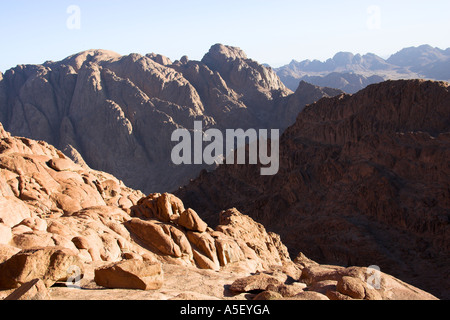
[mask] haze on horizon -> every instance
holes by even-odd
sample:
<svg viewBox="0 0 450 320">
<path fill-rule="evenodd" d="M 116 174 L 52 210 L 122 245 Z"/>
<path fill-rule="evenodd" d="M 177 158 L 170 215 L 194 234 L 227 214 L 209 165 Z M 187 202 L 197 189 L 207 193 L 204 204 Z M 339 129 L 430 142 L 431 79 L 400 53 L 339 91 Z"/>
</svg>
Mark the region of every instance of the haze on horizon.
<svg viewBox="0 0 450 320">
<path fill-rule="evenodd" d="M 2 49 L 0 55 L 0 71 L 2 72 L 19 64 L 39 64 L 49 60 L 60 60 L 75 53 L 90 49 L 107 49 L 123 54 L 136 53 L 144 54 L 152 52 L 163 54 L 174 60 L 186 54 L 191 59 L 200 60 L 213 44 L 220 43 L 240 47 L 253 59 L 277 67 L 288 63 L 292 60 L 317 59 L 324 61 L 340 51 L 364 54 L 370 52 L 385 58 L 403 48 L 425 44 L 444 49 L 450 47 L 450 21 L 447 16 L 450 11 L 450 0 L 436 0 L 428 2 L 416 0 L 398 0 L 394 1 L 378 0 L 350 0 L 338 1 L 326 0 L 313 3 L 309 1 L 279 0 L 212 1 L 200 0 L 188 1 L 174 0 L 170 1 L 118 0 L 50 0 L 44 1 L 19 0 L 8 2 L 3 0 L 0 4 L 0 34 L 2 41 Z"/>
</svg>

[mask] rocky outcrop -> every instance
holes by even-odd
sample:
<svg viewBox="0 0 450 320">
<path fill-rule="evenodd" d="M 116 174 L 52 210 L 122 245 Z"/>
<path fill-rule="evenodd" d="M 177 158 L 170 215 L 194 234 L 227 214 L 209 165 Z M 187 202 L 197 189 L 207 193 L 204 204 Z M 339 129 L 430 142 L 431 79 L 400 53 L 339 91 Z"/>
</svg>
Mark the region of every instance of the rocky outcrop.
<svg viewBox="0 0 450 320">
<path fill-rule="evenodd" d="M 206 165 L 188 165 L 174 166 L 171 160 L 171 152 L 175 143 L 170 140 L 174 130 L 183 128 L 193 130 L 195 121 L 202 121 L 204 130 L 214 127 L 220 130 L 243 128 L 266 129 L 276 128 L 283 130 L 296 118 L 295 110 L 302 109 L 304 105 L 296 106 L 294 112 L 288 112 L 276 120 L 274 116 L 284 109 L 292 92 L 283 85 L 273 70 L 247 58 L 244 52 L 238 48 L 220 45 L 214 45 L 202 61 L 190 61 L 186 58 L 172 63 L 168 58 L 155 54 L 146 55 L 132 54 L 125 56 L 106 50 L 89 50 L 76 54 L 58 62 L 47 62 L 42 65 L 22 65 L 7 71 L 0 79 L 0 121 L 8 131 L 15 135 L 43 141 L 55 146 L 76 163 L 110 173 L 129 186 L 147 193 L 173 191 L 196 176 Z"/>
<path fill-rule="evenodd" d="M 12 137 L 0 127 L 2 133 L 0 160 L 0 200 L 2 204 L 0 211 L 1 242 L 0 251 L 0 289 L 13 289 L 39 278 L 49 288 L 56 282 L 66 281 L 73 276 L 73 267 L 80 271 L 77 276 L 83 278 L 85 266 L 98 265 L 95 274 L 95 283 L 110 288 L 130 288 L 146 290 L 158 290 L 163 282 L 161 264 L 172 264 L 192 268 L 215 270 L 229 269 L 251 272 L 291 263 L 287 250 L 280 242 L 277 236 L 266 232 L 264 227 L 233 209 L 222 212 L 222 224 L 215 230 L 208 227 L 195 211 L 184 206 L 180 199 L 170 194 L 152 194 L 146 197 L 141 193 L 128 188 L 120 181 L 108 174 L 75 164 L 56 149 L 46 143 L 23 138 Z"/>
<path fill-rule="evenodd" d="M 277 234 L 266 231 L 265 227 L 235 209 L 221 211 L 218 225 L 213 230 L 200 218 L 201 214 L 185 206 L 179 198 L 171 194 L 152 194 L 146 197 L 139 192 L 128 188 L 120 181 L 106 173 L 95 171 L 86 166 L 80 166 L 68 159 L 59 151 L 46 143 L 3 135 L 0 146 L 1 193 L 0 200 L 7 205 L 0 207 L 2 243 L 0 247 L 0 298 L 13 299 L 142 299 L 152 297 L 156 299 L 244 299 L 248 298 L 246 290 L 257 291 L 267 290 L 270 294 L 262 294 L 257 298 L 328 299 L 325 294 L 305 291 L 310 281 L 314 286 L 317 264 L 301 255 L 294 263 Z M 354 295 L 352 282 L 346 281 L 340 290 L 330 286 L 330 292 Z M 405 284 L 405 298 L 417 298 L 409 290 L 417 290 Z M 135 291 L 147 292 L 145 297 Z M 344 275 L 354 277 L 353 272 Z M 81 288 L 90 290 L 77 290 L 73 288 Z"/>
<path fill-rule="evenodd" d="M 240 264 L 250 262 L 250 268 L 256 270 L 260 268 L 265 269 L 272 265 L 279 265 L 290 260 L 287 250 L 284 246 L 279 244 L 276 236 L 266 232 L 264 227 L 234 209 L 221 212 L 221 224 L 214 230 L 210 228 L 195 214 L 197 224 L 204 227 L 194 229 L 195 224 L 186 224 L 183 217 L 189 212 L 194 213 L 192 209 L 183 210 L 181 215 L 171 220 L 155 220 L 153 213 L 163 211 L 181 204 L 179 199 L 170 194 L 161 195 L 157 194 L 141 200 L 140 204 L 132 208 L 131 215 L 138 217 L 127 221 L 124 225 L 142 246 L 156 253 L 169 261 L 175 261 L 187 265 L 194 265 L 200 268 L 217 270 L 231 264 Z M 158 200 L 163 197 L 172 199 L 168 206 Z M 149 209 L 148 202 L 157 204 Z"/>
<path fill-rule="evenodd" d="M 296 267 L 301 271 L 301 278 L 296 279 L 281 277 L 279 273 L 268 271 L 235 280 L 229 289 L 236 293 L 243 292 L 253 295 L 253 300 L 438 300 L 433 295 L 405 283 L 375 269 L 355 267 L 348 268 L 326 265 L 320 265 L 300 254 L 296 261 Z"/>
<path fill-rule="evenodd" d="M 50 287 L 55 283 L 61 281 L 67 281 L 72 275 L 74 268 L 78 268 L 79 272 L 78 276 L 83 277 L 83 266 L 80 260 L 74 253 L 67 249 L 58 247 L 48 247 L 46 248 L 39 248 L 24 250 L 9 259 L 0 265 L 0 289 L 6 289 L 17 288 L 31 281 L 36 278 L 42 280 L 46 287 Z"/>
<path fill-rule="evenodd" d="M 194 208 L 209 225 L 217 225 L 219 221 L 217 214 L 223 207 L 235 207 L 279 235 L 294 257 L 300 250 L 320 263 L 347 266 L 363 266 L 378 265 L 383 271 L 444 298 L 448 296 L 450 284 L 447 280 L 449 259 L 449 220 L 450 200 L 449 169 L 450 97 L 448 83 L 415 80 L 405 81 L 390 81 L 371 86 L 355 95 L 344 95 L 320 101 L 305 108 L 298 117 L 296 123 L 283 134 L 280 141 L 280 170 L 276 176 L 265 177 L 260 175 L 259 166 L 223 165 L 211 173 L 204 172 L 187 186 L 176 193 L 188 206 Z"/>
<path fill-rule="evenodd" d="M 160 263 L 156 263 L 152 264 L 141 260 L 125 260 L 123 261 L 102 267 L 95 270 L 95 276 L 94 281 L 99 285 L 106 288 L 116 289 L 120 288 L 125 289 L 146 290 L 157 290 L 162 287 L 164 280 L 164 274 Z"/>
</svg>

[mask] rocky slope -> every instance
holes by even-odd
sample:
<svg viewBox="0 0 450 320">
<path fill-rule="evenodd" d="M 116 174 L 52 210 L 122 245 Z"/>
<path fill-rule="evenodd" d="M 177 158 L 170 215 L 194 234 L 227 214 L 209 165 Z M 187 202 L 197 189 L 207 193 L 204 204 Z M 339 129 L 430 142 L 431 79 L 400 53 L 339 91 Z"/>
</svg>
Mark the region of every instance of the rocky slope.
<svg viewBox="0 0 450 320">
<path fill-rule="evenodd" d="M 174 166 L 171 161 L 171 151 L 175 143 L 170 141 L 172 132 L 179 128 L 193 129 L 195 120 L 202 121 L 204 130 L 213 127 L 220 129 L 277 128 L 283 130 L 294 121 L 299 111 L 305 104 L 315 102 L 306 97 L 313 95 L 317 99 L 323 95 L 301 91 L 304 96 L 297 98 L 303 104 L 293 107 L 287 106 L 293 93 L 283 85 L 274 71 L 248 58 L 241 49 L 218 44 L 213 46 L 202 61 L 191 61 L 186 57 L 174 62 L 158 54 L 120 56 L 116 53 L 104 50 L 91 50 L 79 53 L 58 62 L 47 62 L 42 65 L 21 65 L 7 71 L 4 75 L 0 75 L 0 121 L 8 131 L 15 135 L 45 141 L 55 146 L 74 161 L 112 174 L 130 186 L 148 193 L 174 190 L 196 176 L 204 166 Z M 283 113 L 275 122 L 272 115 Z M 280 112 L 291 108 L 294 112 Z"/>
<path fill-rule="evenodd" d="M 374 54 L 356 55 L 349 52 L 339 52 L 333 57 L 323 62 L 316 60 L 306 60 L 299 62 L 294 60 L 289 64 L 276 69 L 277 74 L 287 87 L 294 90 L 302 80 L 316 85 L 337 88 L 348 93 L 355 93 L 371 84 L 382 82 L 383 80 L 414 79 L 424 78 L 424 79 L 449 81 L 450 59 L 450 49 L 444 50 L 426 45 L 416 47 L 406 48 L 392 55 L 386 60 Z"/>
<path fill-rule="evenodd" d="M 287 249 L 276 234 L 268 232 L 263 226 L 235 209 L 221 211 L 219 222 L 215 229 L 210 228 L 194 210 L 185 207 L 180 199 L 170 194 L 152 194 L 148 196 L 127 187 L 113 176 L 76 164 L 51 145 L 25 138 L 13 137 L 0 126 L 0 298 L 9 300 L 50 299 L 90 300 L 151 299 L 211 300 L 216 299 L 292 299 L 296 300 L 401 299 L 436 299 L 435 297 L 383 273 L 378 275 L 378 287 L 370 287 L 370 270 L 362 268 L 345 268 L 321 266 L 301 255 L 294 261 L 290 259 Z"/>
<path fill-rule="evenodd" d="M 450 219 L 450 96 L 448 83 L 415 80 L 405 81 L 390 81 L 371 86 L 355 95 L 345 95 L 320 101 L 309 106 L 300 113 L 295 124 L 284 133 L 280 141 L 280 172 L 274 177 L 260 176 L 258 166 L 222 166 L 212 173 L 203 172 L 200 177 L 176 193 L 186 204 L 202 213 L 205 220 L 212 225 L 217 224 L 217 212 L 223 207 L 236 207 L 281 236 L 293 256 L 301 251 L 320 263 L 334 264 L 344 266 L 356 265 L 360 266 L 377 265 L 386 272 L 444 298 L 449 298 L 450 287 L 448 269 L 450 254 L 449 224 Z"/>
</svg>

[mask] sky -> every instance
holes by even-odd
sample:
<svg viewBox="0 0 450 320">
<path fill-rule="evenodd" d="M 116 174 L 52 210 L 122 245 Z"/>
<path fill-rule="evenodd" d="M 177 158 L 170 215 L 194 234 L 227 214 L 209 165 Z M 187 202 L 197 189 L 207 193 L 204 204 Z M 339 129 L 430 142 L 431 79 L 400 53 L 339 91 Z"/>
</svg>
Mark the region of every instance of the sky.
<svg viewBox="0 0 450 320">
<path fill-rule="evenodd" d="M 292 60 L 317 59 L 324 61 L 340 51 L 364 54 L 375 53 L 385 58 L 403 48 L 425 44 L 444 49 L 450 47 L 450 0 L 369 0 L 326 0 L 322 1 L 284 0 L 232 0 L 228 1 L 204 0 L 175 0 L 171 1 L 137 0 L 0 0 L 0 71 L 2 72 L 19 64 L 40 64 L 48 60 L 57 61 L 76 53 L 90 49 L 102 49 L 111 50 L 124 55 L 132 53 L 148 54 L 152 52 L 164 55 L 176 61 L 186 54 L 191 60 L 200 60 L 213 44 L 219 43 L 240 47 L 254 60 L 277 67 L 287 64 Z"/>
</svg>

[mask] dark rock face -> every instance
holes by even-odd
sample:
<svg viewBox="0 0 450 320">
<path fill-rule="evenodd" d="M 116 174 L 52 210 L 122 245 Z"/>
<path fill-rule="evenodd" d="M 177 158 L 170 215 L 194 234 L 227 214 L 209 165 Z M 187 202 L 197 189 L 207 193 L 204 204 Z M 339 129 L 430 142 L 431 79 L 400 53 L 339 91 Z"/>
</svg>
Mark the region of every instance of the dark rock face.
<svg viewBox="0 0 450 320">
<path fill-rule="evenodd" d="M 320 263 L 363 266 L 378 265 L 384 271 L 444 298 L 449 298 L 450 287 L 448 270 L 450 246 L 449 230 L 450 214 L 450 97 L 448 83 L 415 80 L 405 81 L 390 81 L 371 86 L 353 96 L 344 95 L 320 101 L 307 107 L 300 113 L 296 123 L 283 134 L 280 143 L 280 172 L 274 177 L 260 177 L 258 166 L 221 166 L 215 172 L 203 174 L 176 194 L 189 206 L 203 214 L 202 218 L 211 225 L 217 222 L 217 212 L 224 207 L 235 207 L 262 223 L 271 231 L 279 233 L 293 256 L 300 251 Z"/>
<path fill-rule="evenodd" d="M 42 65 L 19 66 L 0 75 L 0 121 L 8 131 L 17 136 L 46 141 L 61 150 L 74 161 L 112 174 L 130 186 L 148 193 L 172 191 L 195 177 L 205 166 L 174 166 L 171 160 L 171 151 L 175 143 L 171 141 L 171 134 L 178 128 L 194 129 L 194 121 L 202 121 L 204 130 L 213 127 L 221 130 L 243 128 L 285 129 L 291 124 L 304 104 L 294 108 L 297 113 L 290 112 L 277 119 L 273 116 L 286 108 L 292 94 L 281 82 L 273 70 L 247 58 L 244 52 L 238 48 L 215 44 L 202 61 L 191 61 L 186 57 L 173 63 L 167 58 L 157 54 L 121 56 L 113 52 L 102 50 L 89 50 L 69 57 L 59 62 L 47 62 Z M 305 104 L 316 101 L 306 99 Z"/>
</svg>

